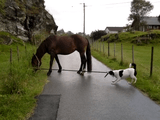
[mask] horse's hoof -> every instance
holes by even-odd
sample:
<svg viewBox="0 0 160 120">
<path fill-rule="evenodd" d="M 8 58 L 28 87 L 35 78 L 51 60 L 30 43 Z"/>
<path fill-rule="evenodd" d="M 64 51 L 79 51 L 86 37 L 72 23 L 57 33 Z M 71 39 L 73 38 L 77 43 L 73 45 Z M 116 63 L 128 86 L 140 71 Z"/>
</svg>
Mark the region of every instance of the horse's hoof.
<svg viewBox="0 0 160 120">
<path fill-rule="evenodd" d="M 47 76 L 50 76 L 51 72 L 49 71 L 47 74 Z"/>
<path fill-rule="evenodd" d="M 62 71 L 63 70 L 58 70 L 58 73 L 61 73 Z"/>
<path fill-rule="evenodd" d="M 80 75 L 84 76 L 84 72 L 81 72 Z"/>
<path fill-rule="evenodd" d="M 82 71 L 77 71 L 78 74 L 82 73 L 80 72 Z"/>
<path fill-rule="evenodd" d="M 77 73 L 83 76 L 84 76 L 84 72 L 80 71 L 77 72 Z"/>
</svg>

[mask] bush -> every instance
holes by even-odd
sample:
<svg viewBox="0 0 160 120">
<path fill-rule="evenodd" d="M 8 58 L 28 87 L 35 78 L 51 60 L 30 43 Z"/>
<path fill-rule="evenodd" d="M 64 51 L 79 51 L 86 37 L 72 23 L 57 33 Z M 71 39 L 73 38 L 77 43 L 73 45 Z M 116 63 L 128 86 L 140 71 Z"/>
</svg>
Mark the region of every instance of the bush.
<svg viewBox="0 0 160 120">
<path fill-rule="evenodd" d="M 91 38 L 95 40 L 97 40 L 101 38 L 102 36 L 106 35 L 106 32 L 102 30 L 97 30 L 99 31 L 95 31 L 91 33 Z"/>
</svg>

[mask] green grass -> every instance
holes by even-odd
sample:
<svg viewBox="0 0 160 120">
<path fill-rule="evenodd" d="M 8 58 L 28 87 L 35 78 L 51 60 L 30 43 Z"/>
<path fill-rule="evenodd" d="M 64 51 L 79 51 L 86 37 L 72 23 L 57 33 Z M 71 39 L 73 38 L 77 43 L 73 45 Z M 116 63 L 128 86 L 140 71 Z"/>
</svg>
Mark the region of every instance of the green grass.
<svg viewBox="0 0 160 120">
<path fill-rule="evenodd" d="M 140 37 L 145 37 L 143 36 L 147 37 L 151 34 L 155 36 L 154 40 L 150 40 L 150 39 L 146 42 L 150 43 L 160 43 L 160 38 L 159 40 L 160 34 L 160 30 L 149 30 L 151 31 L 143 32 L 141 31 L 127 32 L 118 33 L 118 38 L 117 40 L 117 36 L 116 38 L 117 34 L 108 34 L 104 36 L 100 37 L 103 39 L 108 38 L 108 41 L 113 42 L 113 41 L 126 42 L 136 42 L 136 40 Z M 140 45 L 144 45 L 145 43 L 145 41 L 142 40 L 141 42 L 143 42 L 138 44 Z"/>
<path fill-rule="evenodd" d="M 1 0 L 0 3 L 0 12 L 3 16 L 5 14 L 4 9 L 5 4 L 6 0 Z"/>
<path fill-rule="evenodd" d="M 20 40 L 19 43 L 15 42 L 11 45 L 0 44 L 0 120 L 19 120 L 26 119 L 32 114 L 34 109 L 36 105 L 36 101 L 35 96 L 39 95 L 42 91 L 44 86 L 47 81 L 47 71 L 40 71 L 34 72 L 31 65 L 31 59 L 34 52 L 35 54 L 36 48 L 36 47 L 28 43 L 23 44 L 19 44 Z M 48 68 L 49 62 L 49 55 L 46 54 L 42 59 L 42 67 Z M 12 64 L 10 64 L 10 48 L 12 48 Z M 17 45 L 19 48 L 19 61 L 18 63 L 17 50 Z M 3 33 L 6 34 L 8 33 Z M 26 45 L 26 50 L 25 48 Z"/>
<path fill-rule="evenodd" d="M 13 40 L 12 45 L 14 44 L 18 45 L 16 44 L 24 45 L 24 42 L 19 38 L 18 38 L 15 36 L 7 32 L 0 31 L 0 44 L 9 44 L 12 39 L 12 42 Z"/>
<path fill-rule="evenodd" d="M 94 42 L 92 49 L 92 55 L 99 60 L 105 64 L 109 67 L 113 69 L 123 69 L 127 67 L 132 61 L 132 45 L 134 45 L 134 60 L 137 65 L 137 69 L 138 73 L 137 78 L 138 78 L 137 82 L 134 86 L 136 87 L 147 94 L 150 98 L 159 103 L 160 103 L 160 73 L 159 75 L 160 67 L 160 58 L 159 54 L 160 48 L 159 46 L 160 44 L 150 44 L 143 46 L 139 46 L 132 44 L 128 42 L 118 43 L 116 43 L 115 58 L 114 57 L 114 43 L 110 43 L 110 56 L 108 56 L 108 43 L 104 42 L 104 50 L 103 48 L 103 44 L 99 42 Z M 152 77 L 150 77 L 150 71 L 151 53 L 151 47 L 154 46 L 153 73 Z M 121 58 L 121 44 L 123 44 L 123 64 L 120 63 L 122 63 Z M 101 45 L 101 50 L 100 48 Z"/>
</svg>

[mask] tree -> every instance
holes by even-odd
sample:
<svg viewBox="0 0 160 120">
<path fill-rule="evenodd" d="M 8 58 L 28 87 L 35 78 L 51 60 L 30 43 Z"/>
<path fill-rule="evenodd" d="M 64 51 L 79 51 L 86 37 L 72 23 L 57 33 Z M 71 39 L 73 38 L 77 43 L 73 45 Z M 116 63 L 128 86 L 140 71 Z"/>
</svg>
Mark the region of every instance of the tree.
<svg viewBox="0 0 160 120">
<path fill-rule="evenodd" d="M 142 0 L 133 0 L 131 3 L 131 13 L 128 18 L 129 22 L 130 20 L 134 20 L 137 27 L 136 29 L 140 30 L 139 29 L 140 26 L 141 22 L 140 24 L 141 19 L 145 16 L 153 9 L 153 5 L 148 1 Z"/>
<path fill-rule="evenodd" d="M 96 40 L 100 38 L 102 38 L 100 37 L 106 35 L 106 32 L 103 30 L 99 30 L 97 31 L 93 31 L 91 34 L 91 39 L 92 37 L 95 41 Z"/>
</svg>

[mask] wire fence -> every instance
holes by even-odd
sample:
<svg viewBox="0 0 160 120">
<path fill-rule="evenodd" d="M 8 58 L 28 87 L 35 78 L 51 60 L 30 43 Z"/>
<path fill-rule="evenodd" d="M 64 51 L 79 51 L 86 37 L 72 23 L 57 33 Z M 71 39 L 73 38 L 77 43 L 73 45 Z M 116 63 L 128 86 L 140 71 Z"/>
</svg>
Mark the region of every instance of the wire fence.
<svg viewBox="0 0 160 120">
<path fill-rule="evenodd" d="M 153 68 L 155 68 L 158 66 L 153 66 L 154 58 L 154 51 L 154 47 L 150 46 L 139 46 L 127 44 L 117 43 L 111 43 L 104 41 L 96 41 L 90 40 L 91 47 L 95 50 L 104 54 L 105 56 L 110 57 L 116 59 L 120 61 L 120 64 L 126 63 L 130 62 L 138 64 L 136 63 L 140 64 L 138 65 L 150 71 L 150 76 L 152 76 L 153 72 Z M 156 60 L 154 61 L 158 61 L 160 58 L 158 57 L 155 58 Z"/>
</svg>

